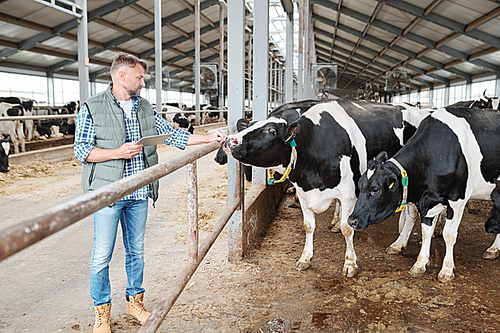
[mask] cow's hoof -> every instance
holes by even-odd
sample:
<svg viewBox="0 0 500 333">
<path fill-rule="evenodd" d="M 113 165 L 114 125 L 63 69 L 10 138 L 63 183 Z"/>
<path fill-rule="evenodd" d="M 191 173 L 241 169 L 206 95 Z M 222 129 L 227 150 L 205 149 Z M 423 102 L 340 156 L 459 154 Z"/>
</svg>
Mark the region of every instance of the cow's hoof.
<svg viewBox="0 0 500 333">
<path fill-rule="evenodd" d="M 424 274 L 426 270 L 425 267 L 422 267 L 414 265 L 410 271 L 410 273 L 413 277 L 417 277 L 422 275 Z"/>
<path fill-rule="evenodd" d="M 296 270 L 301 271 L 308 269 L 311 265 L 310 266 L 310 262 L 304 262 L 298 261 L 295 266 Z"/>
<path fill-rule="evenodd" d="M 447 283 L 453 280 L 454 278 L 455 277 L 453 272 L 445 272 L 441 271 L 438 275 L 438 281 L 442 283 Z"/>
<path fill-rule="evenodd" d="M 485 259 L 491 259 L 489 260 L 496 259 L 499 255 L 499 250 L 497 249 L 493 249 L 491 250 L 489 249 L 485 251 L 482 256 Z"/>
<path fill-rule="evenodd" d="M 358 272 L 358 267 L 344 266 L 342 272 L 342 274 L 346 277 L 351 278 L 355 276 Z"/>
<path fill-rule="evenodd" d="M 341 233 L 341 229 L 337 226 L 333 226 L 331 230 L 331 232 L 336 233 Z"/>
<path fill-rule="evenodd" d="M 401 250 L 391 246 L 386 249 L 386 253 L 390 255 L 396 255 L 400 253 L 401 251 Z"/>
</svg>

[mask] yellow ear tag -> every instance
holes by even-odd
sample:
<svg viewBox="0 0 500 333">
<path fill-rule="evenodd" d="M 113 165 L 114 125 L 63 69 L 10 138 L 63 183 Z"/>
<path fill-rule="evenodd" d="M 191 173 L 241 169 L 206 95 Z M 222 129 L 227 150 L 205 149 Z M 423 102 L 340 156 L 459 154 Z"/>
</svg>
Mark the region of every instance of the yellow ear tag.
<svg viewBox="0 0 500 333">
<path fill-rule="evenodd" d="M 389 189 L 392 188 L 395 182 L 394 181 L 389 185 Z"/>
</svg>

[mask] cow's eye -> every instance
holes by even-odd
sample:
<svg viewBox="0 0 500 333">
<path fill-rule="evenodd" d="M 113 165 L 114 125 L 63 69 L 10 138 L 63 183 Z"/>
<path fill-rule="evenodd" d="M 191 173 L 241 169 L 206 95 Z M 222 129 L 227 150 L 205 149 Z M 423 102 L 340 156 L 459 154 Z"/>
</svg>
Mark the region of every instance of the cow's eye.
<svg viewBox="0 0 500 333">
<path fill-rule="evenodd" d="M 274 136 L 276 136 L 276 130 L 273 128 L 269 128 L 269 133 Z"/>
<path fill-rule="evenodd" d="M 376 195 L 380 193 L 380 189 L 376 188 L 375 188 L 371 190 L 370 193 L 372 196 Z"/>
</svg>

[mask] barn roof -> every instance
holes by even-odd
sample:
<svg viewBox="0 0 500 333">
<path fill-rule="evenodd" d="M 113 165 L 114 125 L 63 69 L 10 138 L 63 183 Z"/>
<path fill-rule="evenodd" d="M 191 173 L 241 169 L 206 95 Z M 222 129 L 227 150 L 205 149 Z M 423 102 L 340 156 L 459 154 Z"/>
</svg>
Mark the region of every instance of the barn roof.
<svg viewBox="0 0 500 333">
<path fill-rule="evenodd" d="M 385 86 L 387 72 L 405 71 L 413 88 L 422 88 L 493 75 L 500 75 L 500 1 L 482 0 L 310 0 L 317 63 L 337 63 L 337 87 L 341 96 L 373 83 Z M 57 0 L 58 8 L 54 8 L 49 0 L 0 0 L 0 69 L 14 71 L 19 70 L 77 76 L 77 22 L 80 10 L 73 0 Z M 121 51 L 129 52 L 147 60 L 154 66 L 154 3 L 150 0 L 88 0 L 89 69 L 91 78 L 109 79 L 109 66 L 115 54 Z M 193 80 L 192 68 L 194 61 L 194 0 L 162 0 L 162 34 L 164 71 L 169 71 L 171 89 L 191 89 Z M 218 62 L 219 55 L 219 0 L 201 0 L 201 62 Z M 284 58 L 283 40 L 274 39 L 275 45 L 272 49 L 277 57 Z M 253 0 L 246 0 L 248 31 L 252 29 L 252 17 Z M 270 0 L 271 7 L 281 6 L 280 1 Z M 284 32 L 273 30 L 276 35 Z"/>
</svg>

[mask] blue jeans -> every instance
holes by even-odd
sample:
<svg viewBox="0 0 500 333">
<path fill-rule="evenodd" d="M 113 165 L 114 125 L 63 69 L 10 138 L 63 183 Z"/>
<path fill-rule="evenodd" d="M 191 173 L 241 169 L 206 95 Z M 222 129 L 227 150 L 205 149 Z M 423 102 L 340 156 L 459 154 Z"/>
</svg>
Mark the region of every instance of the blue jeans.
<svg viewBox="0 0 500 333">
<path fill-rule="evenodd" d="M 90 294 L 93 301 L 93 305 L 97 306 L 111 303 L 111 288 L 109 276 L 109 264 L 111 260 L 116 238 L 119 221 L 121 224 L 125 254 L 125 265 L 127 277 L 126 295 L 133 296 L 143 293 L 146 289 L 142 288 L 144 263 L 143 255 L 144 249 L 144 238 L 148 207 L 148 200 L 124 200 L 116 202 L 113 206 L 103 208 L 93 214 L 94 232 L 94 242 L 90 270 Z"/>
</svg>

